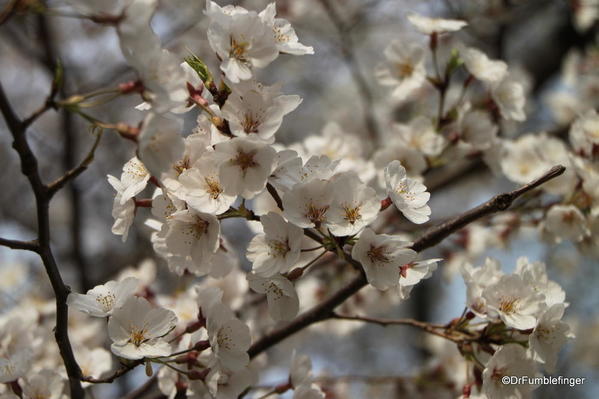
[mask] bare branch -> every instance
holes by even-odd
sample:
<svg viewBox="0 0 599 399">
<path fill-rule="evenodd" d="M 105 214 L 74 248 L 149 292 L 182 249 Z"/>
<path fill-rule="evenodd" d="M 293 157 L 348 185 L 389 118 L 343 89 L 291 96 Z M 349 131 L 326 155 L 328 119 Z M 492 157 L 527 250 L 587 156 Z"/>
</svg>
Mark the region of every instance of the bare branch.
<svg viewBox="0 0 599 399">
<path fill-rule="evenodd" d="M 39 252 L 39 246 L 36 240 L 27 241 L 23 241 L 0 238 L 0 246 L 5 246 L 12 249 L 21 250 L 27 250 L 35 252 Z"/>
<path fill-rule="evenodd" d="M 451 220 L 438 226 L 434 227 L 417 240 L 411 247 L 419 252 L 436 245 L 444 239 L 468 224 L 478 219 L 506 209 L 519 197 L 546 182 L 562 174 L 566 168 L 562 166 L 556 166 L 541 177 L 513 191 L 495 196 L 490 200 L 479 206 L 462 214 Z M 360 274 L 326 300 L 300 315 L 288 324 L 267 334 L 253 344 L 248 351 L 251 359 L 281 341 L 306 327 L 317 322 L 333 317 L 333 310 L 366 285 L 367 281 L 364 272 L 360 269 Z M 347 259 L 353 264 L 362 266 L 356 261 L 351 258 Z"/>
<path fill-rule="evenodd" d="M 94 158 L 95 152 L 100 142 L 102 135 L 102 131 L 99 131 L 96 135 L 95 140 L 86 157 L 82 160 L 80 164 L 74 168 L 68 171 L 62 176 L 53 182 L 48 185 L 48 196 L 51 198 L 55 193 L 61 189 L 70 181 L 77 177 L 86 170 L 93 160 Z"/>
</svg>

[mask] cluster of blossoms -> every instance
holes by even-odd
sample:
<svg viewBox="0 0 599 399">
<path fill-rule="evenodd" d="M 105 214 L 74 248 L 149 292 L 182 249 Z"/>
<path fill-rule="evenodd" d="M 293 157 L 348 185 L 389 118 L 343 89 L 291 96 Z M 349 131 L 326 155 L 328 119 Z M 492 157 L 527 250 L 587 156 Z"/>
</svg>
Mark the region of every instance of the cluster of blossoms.
<svg viewBox="0 0 599 399">
<path fill-rule="evenodd" d="M 168 397 L 235 398 L 259 382 L 260 357 L 250 363 L 251 345 L 259 333 L 294 319 L 322 287 L 307 271 L 323 257 L 335 255 L 357 267 L 370 285 L 351 309 L 384 311 L 407 299 L 416 285 L 432 276 L 442 258 L 420 259 L 411 235 L 389 233 L 383 219 L 399 218 L 404 226 L 422 225 L 431 219 L 430 194 L 423 177 L 428 171 L 456 160 L 481 159 L 494 173 L 524 185 L 558 164 L 566 165 L 566 172 L 543 187 L 551 202 L 537 190 L 530 209 L 517 209 L 503 217 L 468 226 L 455 243 L 460 248 L 447 256 L 447 270 L 460 270 L 467 287 L 467 311 L 448 325 L 444 334 L 459 345 L 461 360 L 475 365 L 463 382 L 465 398 L 526 398 L 534 386 L 502 384 L 502 376 L 536 376 L 539 370 L 554 371 L 561 346 L 573 335 L 562 318 L 567 305 L 563 288 L 548 278 L 545 264 L 520 258 L 513 274 L 505 274 L 497 261 L 488 258 L 481 268 L 470 265 L 488 246 L 505 244 L 519 226 L 532 225 L 550 242 L 570 241 L 586 252 L 599 254 L 599 115 L 591 108 L 571 119 L 570 146 L 549 134 L 528 134 L 512 139 L 500 137 L 507 124 L 526 120 L 528 81 L 502 61 L 492 59 L 477 48 L 458 44 L 442 69 L 438 61 L 439 44 L 467 26 L 466 21 L 428 18 L 413 14 L 407 19 L 428 41 L 428 46 L 391 41 L 373 75 L 399 106 L 430 89 L 440 92 L 438 113 L 389 124 L 383 146 L 365 154 L 363 142 L 334 122 L 327 122 L 321 133 L 286 146 L 275 141 L 285 117 L 302 104 L 300 96 L 283 94 L 281 84 L 265 85 L 256 79 L 257 70 L 265 68 L 282 54 L 299 55 L 314 54 L 313 48 L 302 44 L 288 21 L 276 17 L 275 2 L 258 12 L 206 1 L 207 39 L 218 60 L 220 82 L 199 56 L 190 56 L 183 62 L 164 48 L 150 25 L 158 1 L 133 0 L 105 3 L 69 1 L 82 15 L 118 15 L 117 31 L 123 56 L 139 75 L 133 89 L 143 100 L 136 108 L 145 114 L 139 126 L 120 133 L 136 142 L 136 153 L 123 167 L 120 177 L 108 175 L 108 183 L 115 189 L 112 232 L 126 241 L 131 226 L 144 208 L 149 208 L 145 224 L 151 231 L 152 248 L 176 276 L 201 278 L 174 298 L 153 291 L 154 271 L 128 272 L 83 294 L 70 293 L 67 306 L 108 322 L 76 327 L 75 350 L 86 384 L 96 381 L 113 368 L 110 354 L 93 336 L 104 327 L 111 342 L 110 349 L 124 368 L 145 364 L 149 375 L 157 365 L 159 389 Z M 47 309 L 35 307 L 34 314 L 2 316 L 0 328 L 7 332 L 0 342 L 0 382 L 17 382 L 26 397 L 62 398 L 66 375 L 56 353 L 50 354 L 32 323 L 48 316 Z M 293 399 L 325 398 L 324 390 L 313 382 L 310 358 L 294 354 L 288 380 L 263 397 L 293 390 Z M 233 217 L 245 221 L 254 234 L 245 253 L 252 270 L 244 271 L 220 223 Z M 270 318 L 262 318 L 239 299 L 247 294 L 264 301 Z M 192 131 L 185 131 L 179 114 L 200 111 Z M 329 281 L 333 287 L 345 272 L 334 271 Z"/>
</svg>

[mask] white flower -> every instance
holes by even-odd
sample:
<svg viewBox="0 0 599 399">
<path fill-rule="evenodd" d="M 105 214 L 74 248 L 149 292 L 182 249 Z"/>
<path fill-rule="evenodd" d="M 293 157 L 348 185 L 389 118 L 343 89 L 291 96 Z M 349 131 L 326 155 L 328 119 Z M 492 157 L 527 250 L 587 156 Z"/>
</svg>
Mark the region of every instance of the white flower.
<svg viewBox="0 0 599 399">
<path fill-rule="evenodd" d="M 430 208 L 427 204 L 431 194 L 426 191 L 426 187 L 420 181 L 407 177 L 406 171 L 399 161 L 392 161 L 385 169 L 385 182 L 387 192 L 397 209 L 401 211 L 404 216 L 414 223 L 421 224 L 429 220 L 429 216 L 431 212 Z"/>
<path fill-rule="evenodd" d="M 375 220 L 379 212 L 380 206 L 380 202 L 377 198 L 375 190 L 363 184 L 356 174 L 352 172 L 348 172 L 335 176 L 333 182 L 333 188 L 334 194 L 332 203 L 328 213 L 328 227 L 332 234 L 339 236 L 347 236 L 356 234 Z"/>
<path fill-rule="evenodd" d="M 377 236 L 371 228 L 366 228 L 362 233 L 353 248 L 351 254 L 353 258 L 362 263 L 368 282 L 375 287 L 381 290 L 385 290 L 399 284 L 401 267 L 412 262 L 416 257 L 416 252 L 409 248 L 410 243 L 404 241 L 397 237 L 383 234 Z"/>
<path fill-rule="evenodd" d="M 243 138 L 236 138 L 215 145 L 215 152 L 220 165 L 219 174 L 219 178 L 224 187 L 226 195 L 240 195 L 247 199 L 251 199 L 265 188 L 268 178 L 274 167 L 276 152 L 271 146 L 258 142 Z"/>
<path fill-rule="evenodd" d="M 574 242 L 578 242 L 583 240 L 585 236 L 589 236 L 590 232 L 586 218 L 578 208 L 573 205 L 553 205 L 546 214 L 544 225 L 545 229 L 556 237 L 560 241 L 563 239 L 570 240 Z"/>
<path fill-rule="evenodd" d="M 206 274 L 207 271 L 203 269 L 217 250 L 219 246 L 220 226 L 216 217 L 210 214 L 193 211 L 188 209 L 175 212 L 167 218 L 166 231 L 164 237 L 167 250 L 172 256 L 169 262 L 180 262 L 183 269 L 187 268 L 191 272 L 200 275 Z"/>
<path fill-rule="evenodd" d="M 298 355 L 294 349 L 292 356 L 291 366 L 289 376 L 289 380 L 292 386 L 296 387 L 304 383 L 309 383 L 311 378 L 312 365 L 311 360 L 308 356 L 304 355 Z"/>
<path fill-rule="evenodd" d="M 293 283 L 280 274 L 265 278 L 252 274 L 248 274 L 247 277 L 250 288 L 254 291 L 261 294 L 266 294 L 269 314 L 276 321 L 285 321 L 293 319 L 297 314 L 299 310 L 299 299 Z"/>
<path fill-rule="evenodd" d="M 207 329 L 211 348 L 215 357 L 214 362 L 220 369 L 227 371 L 234 372 L 242 370 L 249 362 L 249 357 L 247 353 L 251 342 L 250 331 L 248 326 L 240 320 L 236 318 L 231 310 L 219 301 L 212 304 L 209 309 L 208 314 L 204 316 L 207 318 Z"/>
<path fill-rule="evenodd" d="M 34 373 L 30 373 L 24 380 L 22 387 L 23 393 L 22 397 L 25 399 L 62 399 L 65 386 L 65 381 L 62 376 L 53 370 L 45 369 Z"/>
<path fill-rule="evenodd" d="M 423 47 L 413 44 L 408 44 L 399 40 L 394 40 L 385 48 L 384 53 L 386 60 L 375 68 L 375 75 L 381 85 L 393 87 L 391 96 L 400 101 L 404 100 L 423 85 L 426 81 L 426 71 L 424 61 L 425 52 Z"/>
<path fill-rule="evenodd" d="M 313 227 L 319 227 L 323 225 L 328 225 L 328 217 L 327 213 L 331 205 L 333 195 L 332 184 L 325 180 L 315 179 L 304 183 L 296 184 L 292 189 L 285 193 L 282 199 L 284 211 L 284 216 L 292 223 L 302 228 Z"/>
<path fill-rule="evenodd" d="M 120 182 L 123 189 L 121 191 L 117 190 L 121 196 L 120 204 L 124 204 L 131 199 L 144 190 L 150 178 L 150 174 L 145 165 L 136 157 L 134 157 L 127 162 L 126 162 L 122 169 L 122 173 L 120 178 Z M 111 179 L 115 180 L 117 179 L 109 175 L 109 183 Z"/>
<path fill-rule="evenodd" d="M 282 18 L 275 18 L 276 14 L 276 3 L 272 2 L 261 12 L 258 14 L 264 23 L 272 28 L 277 47 L 280 52 L 295 55 L 315 54 L 312 46 L 306 46 L 300 43 L 295 31 L 289 22 Z"/>
<path fill-rule="evenodd" d="M 183 156 L 185 148 L 183 137 L 181 135 L 182 125 L 182 121 L 173 119 L 157 114 L 149 113 L 144 120 L 142 126 L 138 139 L 138 153 L 141 160 L 150 172 L 152 176 L 160 177 L 162 173 L 170 170 Z"/>
<path fill-rule="evenodd" d="M 433 156 L 439 155 L 443 150 L 446 144 L 446 140 L 442 135 L 438 134 L 430 118 L 419 116 L 412 120 L 407 124 L 395 124 L 392 126 L 394 131 L 397 135 L 398 140 L 405 145 L 415 149 L 426 155 Z"/>
<path fill-rule="evenodd" d="M 459 121 L 460 140 L 464 143 L 470 146 L 477 151 L 481 151 L 489 149 L 496 140 L 498 128 L 493 122 L 489 114 L 486 112 L 478 110 L 473 110 L 475 111 L 466 112 Z"/>
<path fill-rule="evenodd" d="M 117 191 L 113 202 L 112 215 L 114 222 L 111 230 L 113 234 L 122 236 L 122 241 L 125 242 L 128 236 L 129 229 L 133 222 L 136 208 L 135 202 L 133 198 L 129 198 L 127 201 L 123 202 L 123 194 L 128 188 L 119 180 L 113 176 L 108 175 L 108 182 Z"/>
<path fill-rule="evenodd" d="M 467 25 L 465 21 L 449 19 L 433 18 L 426 17 L 416 14 L 412 14 L 407 17 L 409 21 L 419 32 L 426 34 L 441 33 L 458 31 Z"/>
<path fill-rule="evenodd" d="M 486 315 L 487 311 L 486 300 L 483 296 L 483 292 L 485 288 L 497 282 L 502 275 L 500 263 L 496 260 L 491 258 L 486 258 L 484 265 L 478 267 L 474 267 L 468 263 L 464 263 L 461 268 L 461 273 L 467 288 L 467 306 L 475 313 L 482 317 Z"/>
<path fill-rule="evenodd" d="M 502 117 L 508 120 L 523 121 L 527 118 L 524 110 L 526 99 L 524 89 L 521 83 L 515 81 L 513 77 L 508 75 L 493 87 L 491 93 L 493 99 L 499 108 Z"/>
<path fill-rule="evenodd" d="M 423 280 L 431 277 L 433 272 L 437 269 L 437 263 L 443 259 L 429 259 L 427 260 L 411 262 L 400 266 L 399 291 L 401 299 L 407 299 L 413 287 Z"/>
<path fill-rule="evenodd" d="M 111 315 L 117 309 L 123 306 L 126 301 L 135 293 L 139 285 L 139 280 L 133 277 L 128 277 L 121 281 L 109 281 L 102 285 L 97 286 L 88 291 L 85 295 L 76 293 L 69 294 L 67 301 L 68 306 L 95 317 L 106 317 Z"/>
<path fill-rule="evenodd" d="M 551 306 L 557 303 L 564 303 L 565 299 L 565 292 L 559 284 L 549 279 L 547 275 L 545 263 L 539 261 L 535 262 L 531 262 L 525 257 L 521 257 L 517 259 L 516 268 L 514 273 L 520 275 L 523 281 L 536 292 L 544 296 L 544 301 L 547 306 Z"/>
<path fill-rule="evenodd" d="M 108 0 L 99 2 L 84 0 L 66 0 L 66 2 L 74 8 L 79 13 L 90 16 L 108 15 L 115 16 L 120 15 L 127 6 L 133 0 Z"/>
<path fill-rule="evenodd" d="M 264 234 L 256 235 L 249 244 L 248 249 L 247 257 L 253 264 L 252 270 L 258 275 L 264 277 L 269 277 L 279 273 L 285 273 L 291 270 L 299 260 L 302 241 L 303 232 L 301 228 L 287 222 L 279 215 L 273 212 L 267 214 L 262 216 L 260 220 L 264 230 Z"/>
<path fill-rule="evenodd" d="M 497 282 L 485 288 L 482 295 L 485 298 L 488 311 L 488 315 L 496 315 L 509 327 L 522 330 L 530 329 L 535 327 L 538 315 L 544 306 L 544 296 L 536 292 L 517 274 L 501 276 Z"/>
<path fill-rule="evenodd" d="M 187 204 L 190 208 L 200 212 L 215 214 L 220 214 L 226 211 L 235 202 L 236 196 L 224 194 L 224 187 L 220 180 L 219 173 L 219 169 L 216 158 L 213 152 L 207 152 L 190 168 L 186 170 L 180 175 L 178 180 L 180 184 L 180 196 Z"/>
<path fill-rule="evenodd" d="M 554 372 L 559 352 L 561 348 L 568 338 L 572 338 L 573 336 L 567 323 L 561 321 L 565 309 L 565 305 L 561 303 L 557 303 L 546 309 L 544 313 L 539 318 L 538 323 L 534 330 L 529 337 L 529 347 L 534 359 L 544 364 L 544 368 L 549 372 Z"/>
<path fill-rule="evenodd" d="M 277 152 L 275 161 L 276 167 L 270 176 L 268 182 L 273 185 L 278 192 L 286 192 L 293 186 L 301 181 L 301 175 L 303 167 L 302 159 L 299 157 L 296 151 L 285 149 Z"/>
<path fill-rule="evenodd" d="M 293 399 L 324 399 L 326 396 L 324 392 L 317 385 L 312 383 L 313 384 L 303 384 L 298 387 L 294 390 Z"/>
<path fill-rule="evenodd" d="M 207 32 L 209 44 L 221 60 L 220 68 L 231 82 L 236 83 L 242 80 L 249 80 L 252 76 L 252 68 L 264 68 L 277 57 L 279 53 L 272 29 L 254 12 L 228 12 L 215 5 L 212 1 L 208 1 L 206 13 L 210 19 L 210 24 Z"/>
<path fill-rule="evenodd" d="M 386 146 L 376 151 L 373 156 L 374 166 L 379 171 L 378 176 L 379 184 L 384 187 L 385 183 L 384 173 L 383 169 L 392 161 L 396 160 L 400 162 L 402 166 L 406 169 L 406 173 L 411 177 L 419 177 L 428 167 L 426 158 L 424 156 L 421 152 L 411 147 L 406 146 L 405 143 L 397 138 L 392 138 Z"/>
<path fill-rule="evenodd" d="M 108 335 L 112 341 L 111 350 L 117 356 L 128 359 L 137 359 L 167 356 L 171 354 L 171 346 L 166 340 L 160 339 L 176 327 L 177 321 L 176 315 L 172 311 L 161 308 L 153 307 L 146 299 L 134 296 L 129 298 L 124 305 L 113 313 L 108 322 Z"/>
<path fill-rule="evenodd" d="M 16 316 L 0 319 L 0 331 L 2 331 L 2 339 L 0 339 L 0 383 L 6 383 L 14 381 L 21 377 L 25 376 L 31 371 L 33 356 L 33 345 L 34 339 L 33 332 L 36 326 L 29 323 L 24 323 L 19 317 Z"/>
<path fill-rule="evenodd" d="M 110 353 L 103 348 L 96 348 L 91 350 L 84 347 L 80 347 L 75 352 L 76 358 L 81 370 L 83 376 L 86 377 L 100 378 L 105 373 L 111 370 L 112 366 L 112 357 Z M 84 387 L 92 384 L 83 382 Z"/>
<path fill-rule="evenodd" d="M 526 381 L 520 384 L 506 384 L 501 380 L 505 376 L 529 377 L 529 380 L 537 376 L 534 360 L 528 356 L 526 350 L 517 344 L 508 344 L 500 347 L 486 365 L 483 375 L 483 385 L 482 390 L 488 399 L 519 398 L 524 398 L 529 397 L 530 392 L 536 387 Z"/>
<path fill-rule="evenodd" d="M 575 151 L 584 156 L 591 158 L 599 153 L 599 116 L 595 110 L 590 110 L 579 117 L 572 125 L 569 132 L 570 141 Z"/>
<path fill-rule="evenodd" d="M 257 137 L 266 141 L 273 139 L 274 135 L 279 128 L 285 115 L 296 109 L 303 100 L 297 95 L 280 95 L 280 85 L 265 86 L 255 81 L 247 81 L 232 86 L 232 92 L 222 108 L 222 116 L 228 120 L 232 134 L 242 137 L 246 136 Z"/>
<path fill-rule="evenodd" d="M 477 79 L 489 83 L 496 83 L 501 81 L 505 76 L 507 72 L 507 64 L 500 60 L 490 60 L 487 55 L 478 49 L 469 47 L 462 50 L 460 54 L 468 71 Z"/>
</svg>

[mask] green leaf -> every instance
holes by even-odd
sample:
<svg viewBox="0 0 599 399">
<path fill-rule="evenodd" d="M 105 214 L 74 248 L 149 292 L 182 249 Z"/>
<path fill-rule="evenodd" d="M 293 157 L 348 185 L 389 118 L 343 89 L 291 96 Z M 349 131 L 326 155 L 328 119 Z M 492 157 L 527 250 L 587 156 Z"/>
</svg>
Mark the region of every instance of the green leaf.
<svg viewBox="0 0 599 399">
<path fill-rule="evenodd" d="M 193 69 L 194 69 L 200 78 L 206 85 L 210 84 L 213 80 L 212 75 L 207 66 L 200 58 L 195 55 L 191 54 L 191 55 L 185 58 L 185 62 Z"/>
</svg>

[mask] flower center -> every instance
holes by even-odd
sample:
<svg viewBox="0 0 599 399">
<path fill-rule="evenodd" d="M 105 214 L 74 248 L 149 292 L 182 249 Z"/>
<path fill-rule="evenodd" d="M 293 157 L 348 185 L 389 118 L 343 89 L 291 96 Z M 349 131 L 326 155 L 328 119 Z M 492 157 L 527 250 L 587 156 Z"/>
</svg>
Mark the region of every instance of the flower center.
<svg viewBox="0 0 599 399">
<path fill-rule="evenodd" d="M 232 164 L 239 166 L 244 173 L 248 169 L 259 165 L 255 162 L 254 157 L 256 152 L 254 151 L 245 152 L 240 150 L 237 154 L 236 158 L 232 160 Z"/>
<path fill-rule="evenodd" d="M 217 334 L 217 341 L 219 348 L 223 348 L 229 351 L 232 347 L 232 341 L 231 337 L 232 333 L 231 328 L 227 326 L 220 328 Z"/>
<path fill-rule="evenodd" d="M 101 294 L 96 296 L 95 301 L 101 306 L 103 311 L 106 312 L 110 311 L 113 307 L 116 299 L 114 294 L 112 293 L 108 293 L 110 294 L 103 295 Z"/>
<path fill-rule="evenodd" d="M 386 247 L 384 246 L 379 246 L 377 247 L 371 244 L 370 249 L 367 253 L 368 258 L 374 263 L 386 263 L 391 262 L 389 258 L 386 254 Z"/>
<path fill-rule="evenodd" d="M 247 63 L 248 61 L 246 55 L 247 49 L 250 43 L 246 42 L 238 42 L 235 38 L 231 37 L 230 40 L 230 44 L 229 57 L 234 58 L 243 63 Z"/>
<path fill-rule="evenodd" d="M 501 378 L 505 375 L 506 369 L 507 368 L 494 368 L 492 373 L 491 376 L 491 380 L 493 380 L 496 384 L 498 383 L 502 383 Z"/>
<path fill-rule="evenodd" d="M 207 191 L 212 199 L 216 200 L 223 191 L 223 189 L 217 180 L 209 177 L 205 177 L 205 181 L 207 186 Z"/>
<path fill-rule="evenodd" d="M 309 220 L 317 225 L 321 223 L 325 220 L 325 216 L 330 206 L 325 206 L 319 207 L 312 203 L 307 206 L 307 210 L 305 215 Z"/>
<path fill-rule="evenodd" d="M 260 120 L 252 114 L 250 113 L 246 113 L 243 120 L 242 125 L 244 132 L 248 134 L 252 133 L 256 133 L 258 132 L 258 128 L 260 125 Z"/>
<path fill-rule="evenodd" d="M 142 328 L 132 327 L 130 331 L 130 342 L 134 344 L 135 346 L 139 347 L 142 343 L 146 341 L 147 339 L 145 335 L 147 333 L 145 328 Z"/>
<path fill-rule="evenodd" d="M 175 165 L 174 163 L 173 167 L 178 176 L 181 174 L 190 167 L 189 163 L 189 159 L 186 157 L 185 159 L 178 161 Z"/>
<path fill-rule="evenodd" d="M 518 304 L 518 298 L 510 297 L 505 297 L 501 299 L 499 310 L 506 314 L 511 314 L 516 312 Z"/>
<path fill-rule="evenodd" d="M 270 255 L 272 255 L 276 257 L 284 257 L 290 250 L 290 248 L 288 244 L 288 241 L 273 240 L 268 243 L 268 244 L 270 251 Z"/>
<path fill-rule="evenodd" d="M 414 67 L 411 64 L 407 63 L 397 63 L 396 68 L 398 73 L 401 78 L 406 78 L 412 75 L 414 71 Z"/>
<path fill-rule="evenodd" d="M 354 223 L 362 218 L 362 216 L 360 212 L 360 206 L 353 207 L 345 206 L 344 209 L 345 214 L 344 219 L 348 221 L 349 223 L 353 225 Z"/>
</svg>

